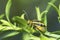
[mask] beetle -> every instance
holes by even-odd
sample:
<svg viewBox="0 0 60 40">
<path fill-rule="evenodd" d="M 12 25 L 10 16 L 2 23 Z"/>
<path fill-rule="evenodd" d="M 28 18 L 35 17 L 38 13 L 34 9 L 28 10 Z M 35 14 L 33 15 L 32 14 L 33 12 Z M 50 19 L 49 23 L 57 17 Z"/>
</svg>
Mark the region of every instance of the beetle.
<svg viewBox="0 0 60 40">
<path fill-rule="evenodd" d="M 45 24 L 40 21 L 36 20 L 28 20 L 28 25 L 29 25 L 42 32 L 46 32 L 46 26 L 44 25 Z"/>
</svg>

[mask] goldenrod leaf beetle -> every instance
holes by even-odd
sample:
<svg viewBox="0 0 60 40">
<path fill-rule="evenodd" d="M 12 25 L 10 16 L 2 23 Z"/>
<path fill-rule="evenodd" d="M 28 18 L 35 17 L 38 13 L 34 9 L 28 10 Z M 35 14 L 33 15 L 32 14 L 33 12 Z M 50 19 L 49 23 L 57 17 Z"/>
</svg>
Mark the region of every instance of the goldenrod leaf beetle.
<svg viewBox="0 0 60 40">
<path fill-rule="evenodd" d="M 42 32 L 46 32 L 46 27 L 41 21 L 33 20 L 34 21 L 28 20 L 28 25 L 32 26 Z"/>
</svg>

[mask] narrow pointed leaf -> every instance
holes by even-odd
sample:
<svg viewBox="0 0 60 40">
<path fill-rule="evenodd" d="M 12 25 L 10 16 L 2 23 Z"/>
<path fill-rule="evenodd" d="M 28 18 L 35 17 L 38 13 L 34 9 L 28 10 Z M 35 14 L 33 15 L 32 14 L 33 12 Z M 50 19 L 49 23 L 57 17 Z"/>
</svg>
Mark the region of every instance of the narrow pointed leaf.
<svg viewBox="0 0 60 40">
<path fill-rule="evenodd" d="M 10 21 L 9 19 L 10 9 L 12 4 L 12 0 L 8 0 L 7 4 L 6 5 L 5 11 L 7 20 Z"/>
<path fill-rule="evenodd" d="M 36 8 L 37 18 L 40 22 L 41 20 L 41 16 L 39 7 L 34 7 Z"/>
<path fill-rule="evenodd" d="M 21 17 L 23 19 L 24 19 L 24 15 L 26 14 L 22 14 Z"/>
<path fill-rule="evenodd" d="M 20 33 L 18 31 L 8 30 L 9 31 L 4 31 L 0 32 L 0 40 L 1 40 L 5 38 L 11 37 L 16 35 Z"/>
</svg>

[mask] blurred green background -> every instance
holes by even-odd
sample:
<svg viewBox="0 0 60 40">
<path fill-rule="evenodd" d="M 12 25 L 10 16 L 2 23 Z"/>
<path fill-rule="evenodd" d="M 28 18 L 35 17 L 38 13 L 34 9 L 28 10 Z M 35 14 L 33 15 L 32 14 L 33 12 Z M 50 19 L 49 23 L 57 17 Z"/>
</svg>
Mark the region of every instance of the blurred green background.
<svg viewBox="0 0 60 40">
<path fill-rule="evenodd" d="M 34 20 L 32 19 L 36 19 L 36 15 L 35 6 L 39 6 L 41 11 L 41 12 L 45 10 L 47 6 L 49 1 L 52 1 L 50 0 L 12 0 L 12 4 L 10 14 L 10 20 L 11 18 L 11 17 L 19 15 L 19 16 L 24 12 L 21 10 L 25 10 L 27 12 L 27 16 L 28 18 L 26 19 Z M 60 23 L 58 21 L 58 17 L 57 19 L 58 15 L 56 11 L 52 6 L 49 11 L 47 16 L 48 18 L 48 31 L 53 31 L 60 30 Z M 5 7 L 8 0 L 0 0 L 0 14 L 5 13 Z M 58 8 L 59 3 L 60 5 L 60 0 L 57 0 L 55 3 L 55 4 Z M 25 15 L 25 17 L 26 17 L 26 16 Z"/>
</svg>

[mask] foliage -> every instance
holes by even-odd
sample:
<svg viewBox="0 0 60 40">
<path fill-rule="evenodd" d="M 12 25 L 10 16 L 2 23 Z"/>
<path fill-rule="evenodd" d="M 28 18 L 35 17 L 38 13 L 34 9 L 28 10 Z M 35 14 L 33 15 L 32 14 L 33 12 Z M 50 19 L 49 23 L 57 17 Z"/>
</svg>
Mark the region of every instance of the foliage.
<svg viewBox="0 0 60 40">
<path fill-rule="evenodd" d="M 8 0 L 7 4 L 6 4 L 5 13 L 7 20 L 3 19 L 4 16 L 4 14 L 0 15 L 0 40 L 56 40 L 56 38 L 53 38 L 52 37 L 50 38 L 44 35 L 40 31 L 35 30 L 27 24 L 27 20 L 24 17 L 25 14 L 23 14 L 21 16 L 15 16 L 12 18 L 13 23 L 10 21 L 10 19 L 9 19 L 10 9 L 12 4 L 12 0 Z M 43 12 L 40 11 L 39 6 L 38 7 L 37 6 L 35 6 L 36 12 L 37 13 L 37 20 L 42 21 L 45 24 L 45 26 L 47 26 L 47 14 L 48 14 L 48 12 L 51 6 L 53 6 L 57 11 L 58 12 L 58 15 L 59 15 L 58 20 L 60 21 L 60 5 L 59 5 L 59 9 L 54 4 L 56 2 L 56 0 L 52 0 L 51 2 L 49 2 L 47 7 L 46 10 L 44 10 Z M 40 34 L 39 37 L 38 37 L 33 34 L 35 33 L 36 35 L 38 35 L 37 33 L 39 33 Z M 46 29 L 46 31 L 49 31 Z M 54 36 L 52 35 L 52 36 Z M 37 33 L 36 33 L 37 32 Z M 47 33 L 46 33 L 47 34 Z M 56 34 L 57 35 L 57 34 Z M 17 37 L 16 37 L 17 36 Z M 16 39 L 17 38 L 17 39 Z"/>
<path fill-rule="evenodd" d="M 59 8 L 52 3 L 47 3 L 50 5 L 55 8 L 58 14 L 58 20 L 60 23 L 60 5 L 59 3 Z"/>
</svg>

